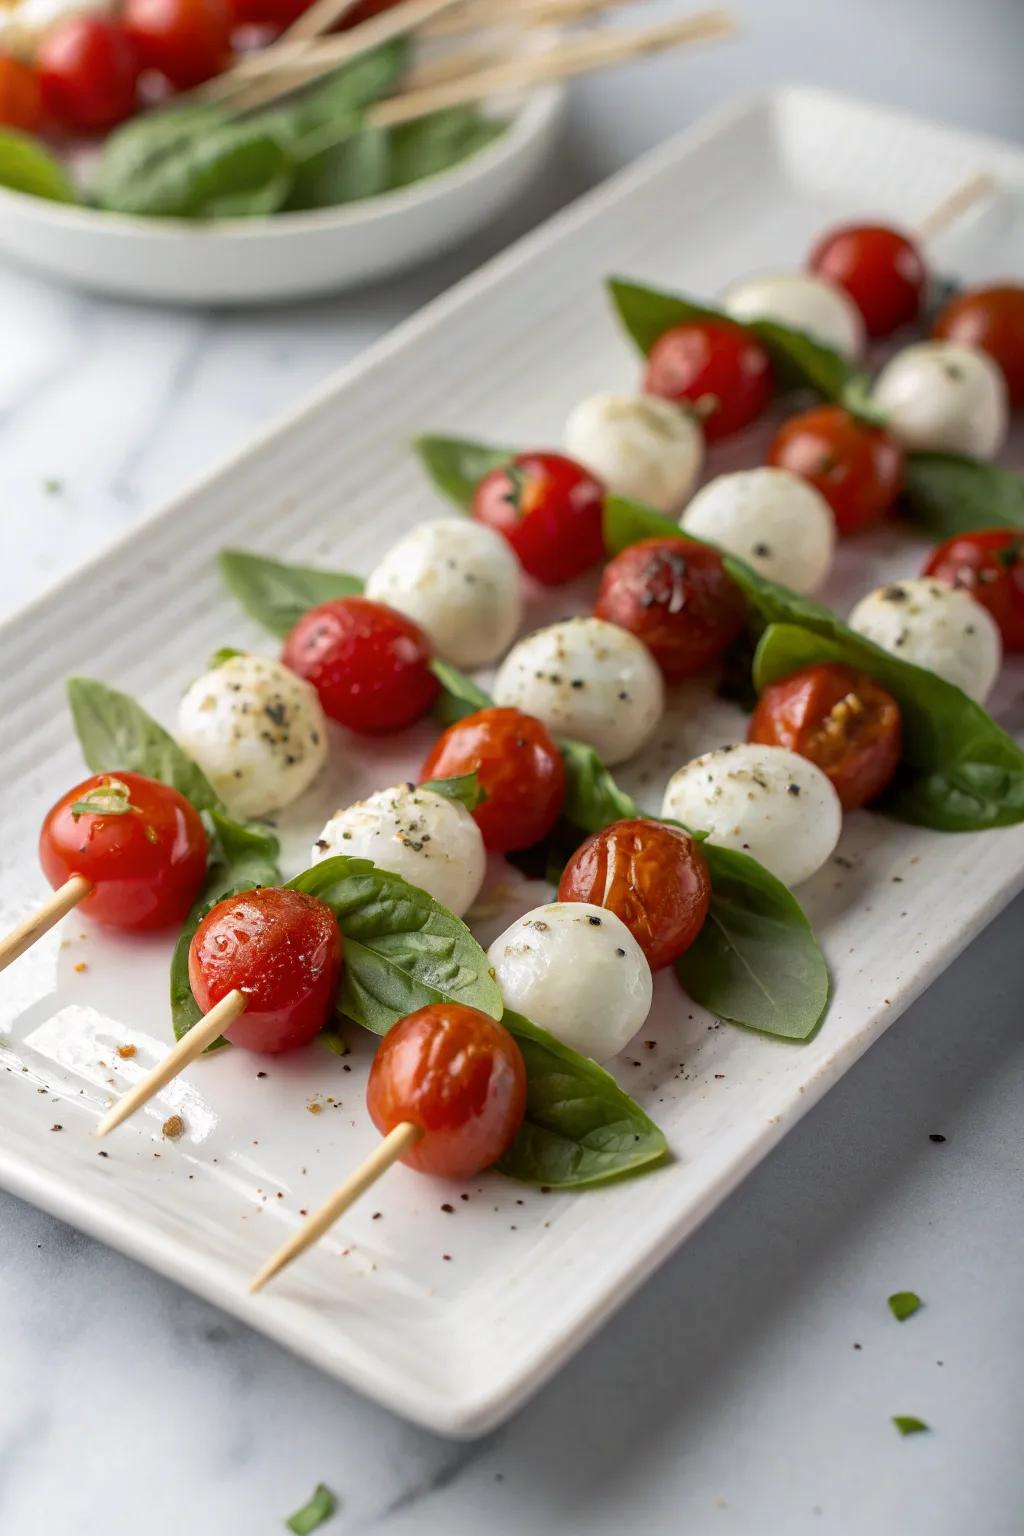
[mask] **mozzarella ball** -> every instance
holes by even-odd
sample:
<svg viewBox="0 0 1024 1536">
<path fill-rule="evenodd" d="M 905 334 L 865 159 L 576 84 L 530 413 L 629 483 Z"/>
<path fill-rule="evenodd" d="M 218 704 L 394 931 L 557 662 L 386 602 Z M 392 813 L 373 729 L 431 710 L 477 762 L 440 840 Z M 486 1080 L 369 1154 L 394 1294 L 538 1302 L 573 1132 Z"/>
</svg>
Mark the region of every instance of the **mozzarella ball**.
<svg viewBox="0 0 1024 1536">
<path fill-rule="evenodd" d="M 604 393 L 592 396 L 578 404 L 566 422 L 564 444 L 566 452 L 596 475 L 611 493 L 641 502 L 665 513 L 676 512 L 684 504 L 698 478 L 703 458 L 703 435 L 693 416 L 673 401 L 650 395 L 635 396 Z"/>
<path fill-rule="evenodd" d="M 97 15 L 113 17 L 117 8 L 113 0 L 14 0 L 14 3 L 0 4 L 0 51 L 13 55 L 27 62 L 32 62 L 45 35 L 58 24 L 70 18 L 85 15 Z"/>
<path fill-rule="evenodd" d="M 739 321 L 770 320 L 799 331 L 853 361 L 865 351 L 865 330 L 860 312 L 845 292 L 829 280 L 805 272 L 763 274 L 732 284 L 723 295 L 723 306 L 728 314 Z"/>
<path fill-rule="evenodd" d="M 230 657 L 194 682 L 184 695 L 179 708 L 178 739 L 185 752 L 198 764 L 230 810 L 240 817 L 258 817 L 288 805 L 307 789 L 327 759 L 326 720 L 314 688 L 278 662 L 261 656 L 243 654 Z"/>
<path fill-rule="evenodd" d="M 557 902 L 536 908 L 517 920 L 487 950 L 506 1006 L 521 1013 L 571 1047 L 601 1063 L 620 1052 L 646 1020 L 653 1000 L 653 977 L 642 950 L 622 920 L 611 911 L 589 903 Z"/>
<path fill-rule="evenodd" d="M 813 592 L 827 577 L 836 541 L 833 514 L 821 494 L 804 480 L 786 470 L 764 467 L 721 475 L 707 484 L 691 501 L 679 522 L 685 531 L 712 542 L 749 563 L 757 572 L 802 594 Z"/>
<path fill-rule="evenodd" d="M 516 707 L 541 720 L 553 733 L 575 738 L 591 745 L 608 766 L 630 759 L 647 742 L 664 712 L 664 687 L 661 674 L 645 645 L 623 629 L 599 619 L 588 617 L 562 621 L 523 638 L 508 655 L 494 679 L 493 696 L 498 705 Z"/>
<path fill-rule="evenodd" d="M 993 458 L 1005 440 L 1008 427 L 1008 406 L 1005 382 L 1001 371 L 988 355 L 972 347 L 930 339 L 899 351 L 882 369 L 874 388 L 874 399 L 886 415 L 888 427 L 908 449 L 966 454 L 984 459 Z"/>
<path fill-rule="evenodd" d="M 929 670 L 957 686 L 979 703 L 984 702 L 998 675 L 1003 654 L 1000 630 L 988 611 L 966 591 L 923 576 L 888 584 L 865 596 L 856 606 L 848 619 L 851 627 L 896 657 Z"/>
<path fill-rule="evenodd" d="M 809 878 L 826 863 L 835 848 L 841 832 L 842 812 L 838 794 L 827 776 L 808 759 L 781 747 L 744 743 L 703 754 L 676 772 L 666 788 L 661 814 L 707 832 L 712 843 L 746 852 L 788 886 L 794 886 Z"/>
<path fill-rule="evenodd" d="M 383 790 L 336 813 L 328 821 L 312 849 L 312 863 L 341 854 L 370 860 L 381 869 L 393 872 L 424 891 L 460 918 L 474 901 L 482 885 L 487 864 L 482 835 L 470 812 L 459 802 L 414 785 L 405 784 Z"/>
<path fill-rule="evenodd" d="M 521 620 L 520 567 L 507 542 L 489 527 L 465 517 L 433 519 L 413 529 L 388 551 L 366 581 L 365 596 L 389 605 L 421 625 L 441 657 L 460 667 L 477 667 L 495 661 L 510 645 Z"/>
</svg>

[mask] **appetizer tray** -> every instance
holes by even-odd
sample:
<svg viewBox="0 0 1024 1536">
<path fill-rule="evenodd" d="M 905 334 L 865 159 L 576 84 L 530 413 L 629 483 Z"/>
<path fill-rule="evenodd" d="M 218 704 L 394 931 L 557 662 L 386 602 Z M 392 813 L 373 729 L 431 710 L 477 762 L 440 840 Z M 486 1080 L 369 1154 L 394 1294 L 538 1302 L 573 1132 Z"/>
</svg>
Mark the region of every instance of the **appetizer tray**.
<svg viewBox="0 0 1024 1536">
<path fill-rule="evenodd" d="M 511 1413 L 652 1272 L 1024 883 L 1024 829 L 946 836 L 861 812 L 848 817 L 835 859 L 798 892 L 832 967 L 833 1004 L 816 1037 L 800 1046 L 715 1022 L 660 973 L 649 1024 L 610 1068 L 666 1131 L 674 1158 L 647 1178 L 575 1194 L 543 1194 L 490 1174 L 455 1189 L 399 1168 L 264 1295 L 247 1295 L 250 1275 L 376 1141 L 362 1101 L 373 1040 L 353 1027 L 351 1054 L 341 1059 L 319 1043 L 286 1057 L 262 1059 L 236 1049 L 198 1063 L 102 1145 L 92 1135 L 100 1113 L 168 1049 L 167 940 L 108 939 L 73 914 L 0 978 L 0 1181 L 11 1190 L 184 1284 L 398 1413 L 449 1435 L 478 1435 Z M 597 190 L 392 334 L 268 436 L 4 627 L 0 928 L 25 916 L 46 891 L 36 863 L 35 831 L 57 788 L 85 774 L 62 693 L 65 675 L 85 672 L 131 693 L 162 721 L 173 722 L 180 693 L 220 645 L 273 649 L 220 585 L 214 556 L 225 544 L 364 574 L 400 532 L 447 509 L 427 482 L 408 445 L 425 430 L 506 442 L 557 443 L 569 408 L 594 389 L 632 388 L 639 366 L 602 287 L 611 272 L 709 298 L 747 271 L 795 266 L 823 226 L 866 213 L 908 224 L 980 167 L 999 179 L 999 195 L 945 234 L 931 253 L 939 271 L 967 280 L 1019 273 L 1024 234 L 1024 152 L 815 91 L 792 87 L 722 111 Z M 437 730 L 427 723 L 391 739 L 334 738 L 329 774 L 277 820 L 287 875 L 306 867 L 309 846 L 330 810 L 414 773 Z M 653 744 L 619 778 L 647 809 L 657 809 L 667 775 L 695 753 L 740 735 L 740 713 L 695 683 L 679 689 Z M 878 581 L 918 571 L 923 547 L 904 526 L 845 542 L 824 599 L 841 613 Z M 473 929 L 485 944 L 546 892 L 495 862 Z M 1024 674 L 1009 664 L 989 705 L 1002 726 L 1024 728 Z M 530 602 L 527 629 L 586 606 L 591 583 Z M 709 473 L 759 462 L 762 444 L 755 433 L 712 453 Z M 161 1125 L 179 1112 L 187 1128 L 179 1141 L 164 1139 Z"/>
</svg>

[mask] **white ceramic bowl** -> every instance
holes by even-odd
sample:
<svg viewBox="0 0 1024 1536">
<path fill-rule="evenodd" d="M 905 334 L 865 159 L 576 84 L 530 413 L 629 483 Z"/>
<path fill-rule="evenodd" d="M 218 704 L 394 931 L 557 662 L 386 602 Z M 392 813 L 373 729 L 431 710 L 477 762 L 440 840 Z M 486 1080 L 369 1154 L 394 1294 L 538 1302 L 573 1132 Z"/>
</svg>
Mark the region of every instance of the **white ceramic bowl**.
<svg viewBox="0 0 1024 1536">
<path fill-rule="evenodd" d="M 0 188 L 0 252 L 35 273 L 112 297 L 170 303 L 235 305 L 296 299 L 348 288 L 411 266 L 453 245 L 512 201 L 540 166 L 554 138 L 564 101 L 564 89 L 552 84 L 502 107 L 512 117 L 508 130 L 481 151 L 447 171 L 400 190 L 338 208 L 202 224 L 183 220 L 145 219 L 56 203 Z"/>
</svg>

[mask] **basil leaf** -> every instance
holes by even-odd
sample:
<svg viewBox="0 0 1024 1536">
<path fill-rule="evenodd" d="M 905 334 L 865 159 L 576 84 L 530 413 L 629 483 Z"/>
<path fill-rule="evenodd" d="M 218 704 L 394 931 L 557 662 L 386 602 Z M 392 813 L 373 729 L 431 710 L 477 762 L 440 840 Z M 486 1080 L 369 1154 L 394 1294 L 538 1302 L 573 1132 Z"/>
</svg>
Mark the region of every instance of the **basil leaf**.
<svg viewBox="0 0 1024 1536">
<path fill-rule="evenodd" d="M 215 791 L 201 770 L 181 749 L 169 734 L 129 696 L 92 679 L 74 676 L 67 683 L 67 691 L 75 727 L 86 763 L 95 772 L 134 771 L 173 786 L 200 811 L 223 810 Z"/>
<path fill-rule="evenodd" d="M 344 966 L 337 1010 L 377 1034 L 384 1034 L 397 1020 L 433 1002 L 450 1001 L 475 1007 L 500 1020 L 503 1001 L 485 954 L 464 923 L 422 891 L 395 874 L 376 868 L 371 861 L 336 855 L 317 864 L 288 883 L 289 888 L 304 891 L 326 902 L 334 911 L 344 939 Z"/>
<path fill-rule="evenodd" d="M 462 804 L 471 812 L 486 801 L 487 795 L 480 783 L 478 773 L 473 771 L 465 774 L 449 778 L 435 779 L 422 782 L 419 787 Z"/>
<path fill-rule="evenodd" d="M 224 549 L 218 557 L 219 568 L 227 585 L 249 616 L 280 637 L 286 637 L 299 619 L 312 608 L 336 598 L 361 593 L 364 584 L 360 578 L 315 568 L 293 565 L 234 549 Z"/>
<path fill-rule="evenodd" d="M 212 217 L 227 198 L 236 212 L 246 196 L 266 196 L 269 186 L 286 195 L 292 168 L 291 157 L 275 135 L 252 124 L 214 124 L 193 125 L 176 136 L 172 134 L 140 173 L 119 180 L 103 179 L 97 184 L 97 194 L 106 209 L 135 215 L 173 217 Z"/>
<path fill-rule="evenodd" d="M 280 211 L 288 202 L 294 178 L 290 165 L 285 165 L 279 173 L 252 187 L 239 189 L 214 196 L 206 200 L 199 211 L 199 216 L 207 220 L 235 218 L 264 217 Z"/>
<path fill-rule="evenodd" d="M 106 139 L 98 169 L 91 188 L 93 199 L 102 207 L 111 207 L 130 194 L 130 189 L 147 178 L 164 157 L 176 151 L 194 136 L 221 126 L 226 120 L 223 111 L 216 107 L 173 107 L 156 113 L 140 115 L 114 131 Z"/>
<path fill-rule="evenodd" d="M 515 457 L 516 449 L 500 448 L 465 440 L 427 435 L 415 439 L 414 447 L 434 485 L 445 495 L 466 510 L 470 508 L 477 485 L 488 473 L 509 463 Z"/>
<path fill-rule="evenodd" d="M 519 1181 L 554 1188 L 578 1188 L 602 1184 L 648 1170 L 667 1159 L 668 1146 L 662 1133 L 608 1072 L 517 1013 L 505 1011 L 502 1022 L 518 1042 L 527 1067 L 527 1105 L 524 1123 L 513 1145 L 496 1166 L 499 1171 Z"/>
<path fill-rule="evenodd" d="M 287 112 L 304 134 L 318 127 L 334 126 L 348 115 L 359 112 L 389 92 L 409 66 L 412 55 L 411 41 L 406 35 L 392 39 L 357 57 L 302 94 L 298 94 L 283 108 L 272 109 L 275 118 Z"/>
<path fill-rule="evenodd" d="M 401 125 L 392 130 L 390 146 L 391 162 L 390 186 L 399 188 L 447 170 L 489 144 L 506 131 L 507 123 L 486 118 L 474 107 L 458 106 Z"/>
<path fill-rule="evenodd" d="M 372 128 L 355 129 L 351 137 L 327 147 L 303 160 L 297 167 L 287 204 L 289 211 L 337 206 L 382 193 L 388 189 L 391 179 L 391 157 L 390 138 L 386 129 Z"/>
<path fill-rule="evenodd" d="M 902 505 L 910 517 L 937 538 L 943 540 L 961 533 L 1004 526 L 1024 528 L 1024 476 L 968 457 L 953 454 L 917 452 L 906 456 Z"/>
<path fill-rule="evenodd" d="M 892 1416 L 892 1422 L 902 1436 L 929 1431 L 929 1426 L 923 1421 L 915 1416 L 903 1415 Z"/>
<path fill-rule="evenodd" d="M 562 814 L 576 826 L 588 833 L 595 832 L 615 821 L 634 818 L 644 814 L 633 799 L 620 788 L 593 748 L 581 742 L 565 739 L 558 742 L 566 769 L 566 790 Z"/>
<path fill-rule="evenodd" d="M 337 1500 L 326 1484 L 320 1483 L 306 1504 L 286 1520 L 286 1527 L 297 1536 L 307 1536 L 333 1515 L 337 1507 Z"/>
<path fill-rule="evenodd" d="M 80 201 L 73 183 L 60 161 L 50 154 L 32 136 L 5 128 L 0 131 L 0 186 L 51 201 L 74 204 Z"/>
<path fill-rule="evenodd" d="M 905 1291 L 888 1296 L 887 1303 L 892 1314 L 897 1321 L 902 1322 L 909 1318 L 921 1308 L 922 1304 L 920 1297 L 913 1292 Z"/>
<path fill-rule="evenodd" d="M 245 655 L 245 652 L 237 648 L 226 646 L 217 649 L 210 657 L 208 661 L 208 670 L 215 670 L 230 660 Z"/>
<path fill-rule="evenodd" d="M 493 701 L 472 679 L 447 662 L 435 658 L 431 664 L 431 669 L 440 682 L 442 691 L 434 707 L 434 715 L 445 725 L 453 724 L 471 714 L 492 707 Z"/>
</svg>

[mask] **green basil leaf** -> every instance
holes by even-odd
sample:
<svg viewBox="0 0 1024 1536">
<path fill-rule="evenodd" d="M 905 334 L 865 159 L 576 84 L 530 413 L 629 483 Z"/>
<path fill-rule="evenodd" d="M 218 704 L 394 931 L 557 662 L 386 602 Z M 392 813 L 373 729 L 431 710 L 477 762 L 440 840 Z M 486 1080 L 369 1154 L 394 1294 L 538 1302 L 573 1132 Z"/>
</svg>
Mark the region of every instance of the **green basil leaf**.
<svg viewBox="0 0 1024 1536">
<path fill-rule="evenodd" d="M 448 1001 L 470 1005 L 500 1020 L 503 1009 L 501 995 L 485 954 L 464 923 L 422 891 L 395 874 L 376 868 L 371 861 L 339 856 L 322 861 L 289 882 L 289 888 L 302 890 L 326 902 L 334 910 L 343 936 L 345 961 L 337 1010 L 377 1034 L 384 1034 L 396 1021 L 430 1003 Z"/>
<path fill-rule="evenodd" d="M 929 1427 L 922 1419 L 908 1415 L 897 1415 L 892 1417 L 892 1422 L 902 1436 L 929 1431 Z"/>
<path fill-rule="evenodd" d="M 920 1297 L 915 1293 L 907 1291 L 891 1294 L 886 1301 L 895 1319 L 900 1322 L 905 1321 L 920 1309 L 922 1305 Z"/>
<path fill-rule="evenodd" d="M 390 186 L 399 188 L 445 171 L 485 147 L 506 131 L 507 123 L 486 118 L 475 107 L 457 106 L 401 125 L 392 130 L 390 145 L 391 170 Z"/>
<path fill-rule="evenodd" d="M 222 125 L 212 124 L 169 137 L 163 149 L 136 175 L 118 180 L 100 179 L 96 191 L 106 209 L 135 215 L 202 218 L 216 214 L 218 206 L 240 207 L 245 197 L 265 196 L 270 186 L 279 191 L 292 172 L 292 158 L 274 134 L 248 123 Z"/>
<path fill-rule="evenodd" d="M 5 128 L 0 131 L 0 186 L 51 201 L 74 204 L 80 201 L 74 185 L 61 162 L 52 155 L 32 136 Z"/>
<path fill-rule="evenodd" d="M 462 804 L 471 812 L 486 801 L 487 795 L 480 783 L 478 773 L 473 771 L 465 774 L 448 778 L 435 779 L 422 782 L 419 787 Z"/>
<path fill-rule="evenodd" d="M 415 439 L 414 447 L 432 481 L 442 493 L 464 509 L 469 509 L 477 486 L 486 474 L 509 463 L 517 451 L 510 448 L 501 448 L 465 440 L 427 435 Z"/>
<path fill-rule="evenodd" d="M 220 571 L 229 588 L 249 616 L 278 636 L 286 637 L 299 619 L 312 608 L 336 598 L 361 593 L 364 584 L 360 578 L 315 568 L 293 565 L 234 549 L 224 549 L 218 557 Z"/>
<path fill-rule="evenodd" d="M 237 648 L 226 646 L 217 649 L 210 657 L 208 661 L 208 670 L 215 670 L 230 660 L 245 655 L 245 652 Z"/>
<path fill-rule="evenodd" d="M 518 1014 L 506 1010 L 502 1021 L 520 1045 L 527 1068 L 527 1105 L 524 1123 L 513 1145 L 496 1166 L 499 1171 L 522 1182 L 554 1188 L 578 1188 L 602 1184 L 648 1170 L 667 1159 L 668 1146 L 662 1133 L 608 1072 Z"/>
<path fill-rule="evenodd" d="M 177 151 L 195 136 L 222 126 L 226 120 L 224 112 L 218 107 L 173 107 L 154 113 L 140 115 L 114 131 L 105 141 L 99 166 L 91 188 L 93 198 L 102 207 L 113 207 L 123 198 L 131 195 L 130 190 L 150 175 L 165 156 Z"/>
<path fill-rule="evenodd" d="M 389 189 L 391 175 L 390 135 L 386 129 L 371 128 L 354 129 L 352 136 L 325 148 L 303 160 L 297 168 L 287 203 L 288 210 L 301 210 L 337 206 L 379 194 Z"/>
<path fill-rule="evenodd" d="M 297 1536 L 307 1536 L 333 1515 L 337 1507 L 337 1500 L 326 1484 L 320 1483 L 306 1504 L 286 1520 L 286 1527 Z"/>
<path fill-rule="evenodd" d="M 436 658 L 431 662 L 431 669 L 441 684 L 441 693 L 434 707 L 434 716 L 446 725 L 453 724 L 471 714 L 492 707 L 493 701 L 471 678 L 450 664 Z"/>
<path fill-rule="evenodd" d="M 294 177 L 290 166 L 285 165 L 279 174 L 254 187 L 236 190 L 209 198 L 203 203 L 200 214 L 203 219 L 218 219 L 264 217 L 280 211 L 288 202 Z"/>
<path fill-rule="evenodd" d="M 173 786 L 200 811 L 223 810 L 215 791 L 200 769 L 181 749 L 169 734 L 139 705 L 127 695 L 92 679 L 77 677 L 68 680 L 67 691 L 75 727 L 86 763 L 95 773 L 133 771 Z"/>
<path fill-rule="evenodd" d="M 950 454 L 916 452 L 906 456 L 902 505 L 910 517 L 938 539 L 944 540 L 960 533 L 1006 526 L 1024 529 L 1024 476 L 965 456 Z"/>
<path fill-rule="evenodd" d="M 620 788 L 612 775 L 591 746 L 576 741 L 563 739 L 558 742 L 566 769 L 566 792 L 563 807 L 563 816 L 586 833 L 593 833 L 616 821 L 644 815 L 633 799 Z"/>
<path fill-rule="evenodd" d="M 412 54 L 411 40 L 406 36 L 399 36 L 352 60 L 303 93 L 297 95 L 283 108 L 272 109 L 275 118 L 283 111 L 290 111 L 304 134 L 319 127 L 330 127 L 352 114 L 357 114 L 390 91 L 410 65 Z"/>
</svg>

